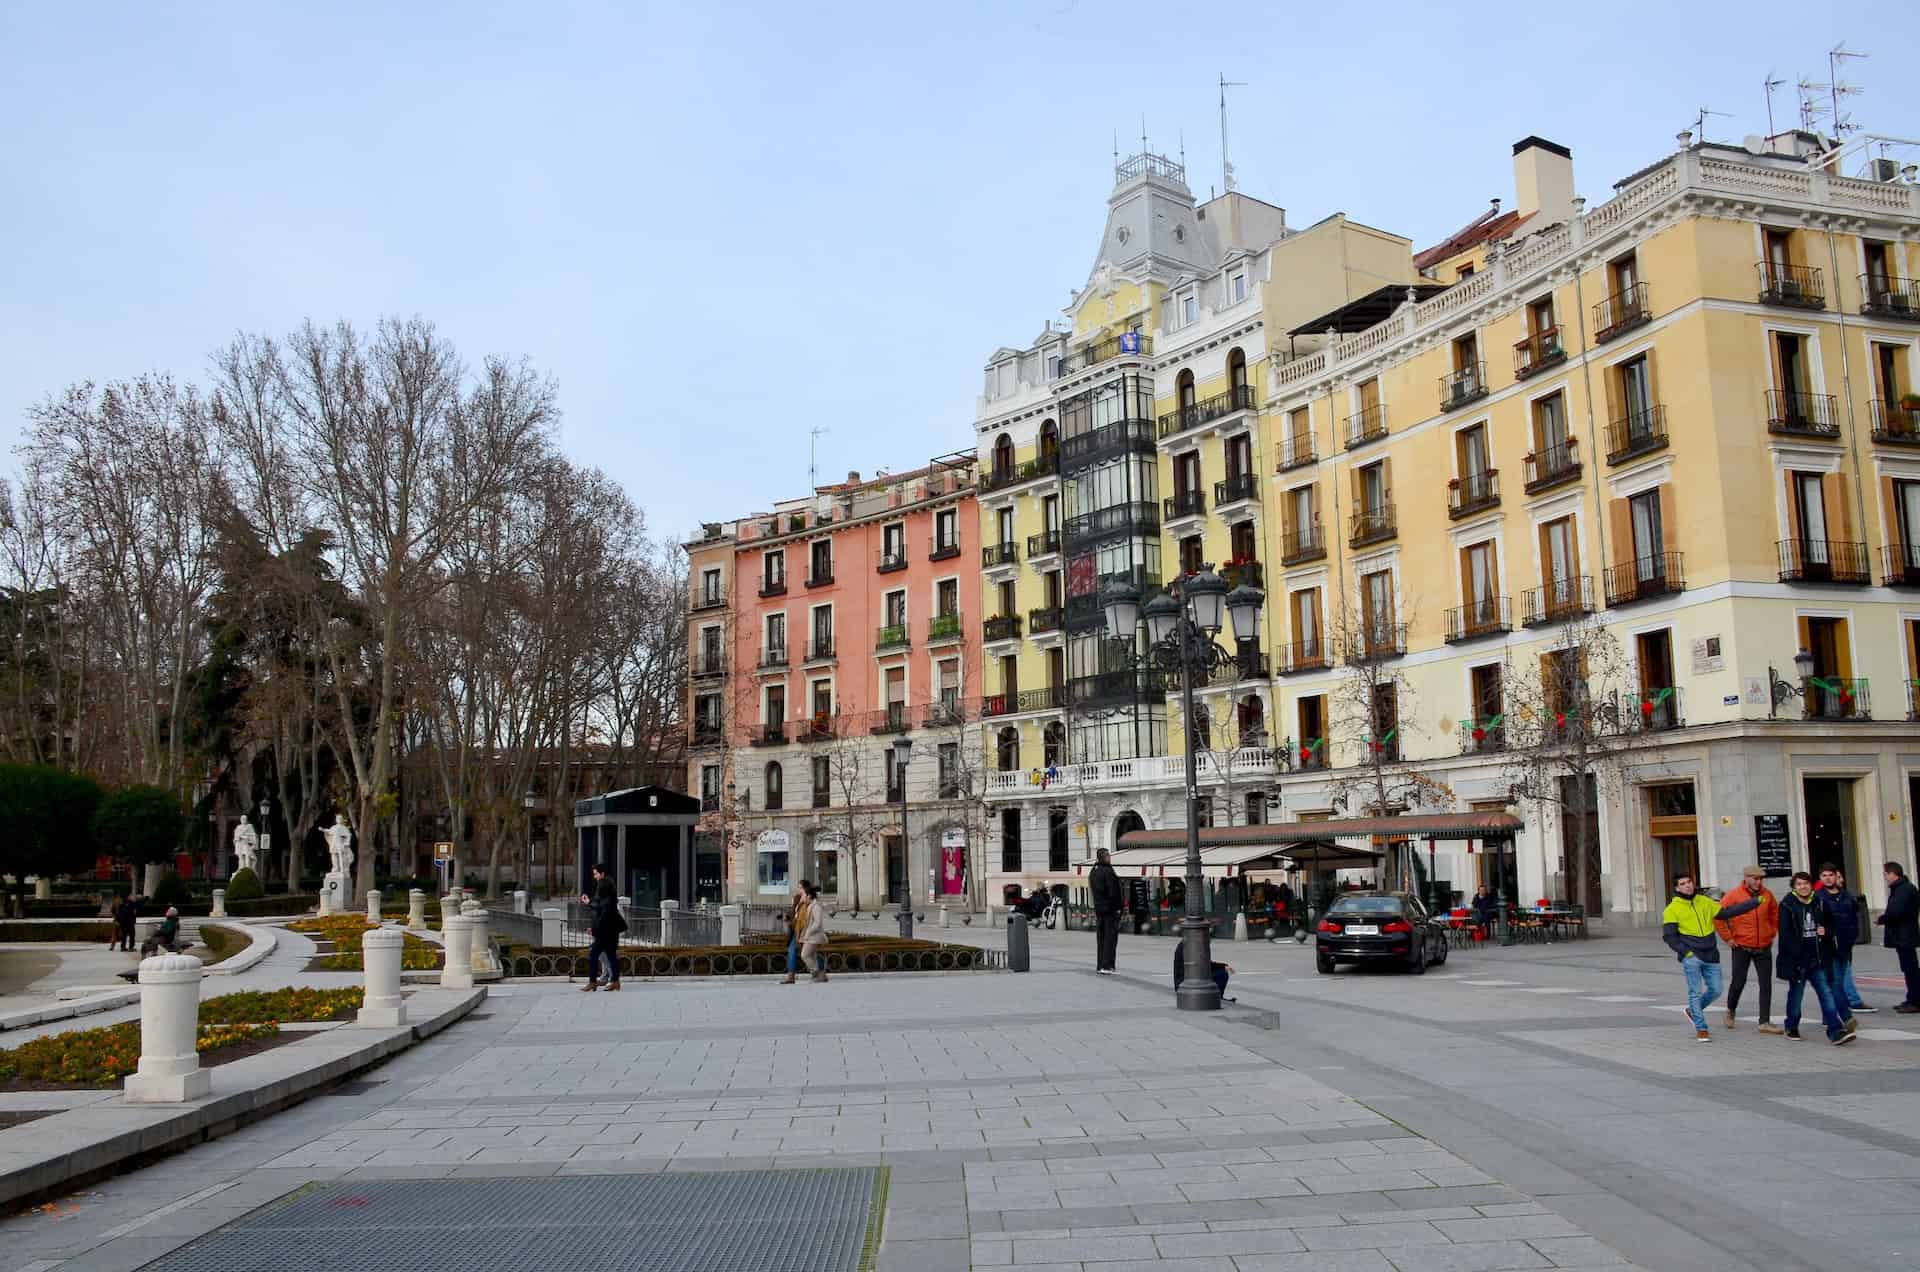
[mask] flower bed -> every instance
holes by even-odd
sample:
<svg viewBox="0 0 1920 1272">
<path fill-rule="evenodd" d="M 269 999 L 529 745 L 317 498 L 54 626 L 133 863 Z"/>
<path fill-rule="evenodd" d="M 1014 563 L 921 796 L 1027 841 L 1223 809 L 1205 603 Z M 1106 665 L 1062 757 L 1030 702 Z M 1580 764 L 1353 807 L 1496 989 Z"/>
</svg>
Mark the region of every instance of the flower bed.
<svg viewBox="0 0 1920 1272">
<path fill-rule="evenodd" d="M 324 989 L 301 987 L 227 994 L 203 1001 L 198 1009 L 200 1025 L 338 1021 L 346 1019 L 361 1007 L 365 991 L 360 987 Z"/>
<path fill-rule="evenodd" d="M 317 936 L 332 943 L 334 952 L 316 957 L 307 967 L 312 971 L 364 971 L 364 962 L 362 949 L 364 934 L 378 927 L 357 914 L 298 920 L 285 926 L 290 930 Z M 403 970 L 435 970 L 443 967 L 443 952 L 440 947 L 430 944 L 411 934 L 404 934 L 401 965 Z"/>
<path fill-rule="evenodd" d="M 896 938 L 848 938 L 830 942 L 822 951 L 827 972 L 875 972 L 977 970 L 992 966 L 999 960 L 979 948 Z M 618 954 L 622 976 L 712 976 L 785 974 L 786 946 L 758 943 L 745 946 L 709 947 L 670 947 L 637 951 L 624 949 Z M 588 974 L 586 951 L 574 949 L 513 947 L 508 960 L 510 974 L 520 976 L 584 976 Z"/>
<path fill-rule="evenodd" d="M 137 1021 L 118 1025 L 63 1033 L 33 1040 L 0 1053 L 0 1088 L 35 1089 L 47 1086 L 107 1087 L 115 1085 L 137 1069 L 140 1051 L 140 1026 Z M 204 1056 L 251 1044 L 263 1044 L 276 1038 L 279 1025 L 272 1023 L 202 1025 L 195 1049 Z M 241 1058 L 234 1054 L 221 1059 Z"/>
</svg>

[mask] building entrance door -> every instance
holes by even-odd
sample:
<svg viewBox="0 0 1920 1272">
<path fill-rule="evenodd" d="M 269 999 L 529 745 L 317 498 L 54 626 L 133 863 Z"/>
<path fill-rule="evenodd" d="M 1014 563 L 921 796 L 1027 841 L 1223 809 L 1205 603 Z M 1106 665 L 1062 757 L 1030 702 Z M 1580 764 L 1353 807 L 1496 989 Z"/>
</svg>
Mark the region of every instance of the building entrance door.
<svg viewBox="0 0 1920 1272">
<path fill-rule="evenodd" d="M 885 842 L 886 883 L 888 901 L 902 906 L 907 903 L 906 888 L 907 876 L 905 842 L 900 836 L 888 836 Z"/>
<path fill-rule="evenodd" d="M 1856 829 L 1853 823 L 1853 778 L 1810 778 L 1803 780 L 1807 830 L 1808 868 L 1816 872 L 1822 863 L 1834 862 L 1845 872 L 1850 888 L 1858 890 L 1862 887 Z"/>
</svg>

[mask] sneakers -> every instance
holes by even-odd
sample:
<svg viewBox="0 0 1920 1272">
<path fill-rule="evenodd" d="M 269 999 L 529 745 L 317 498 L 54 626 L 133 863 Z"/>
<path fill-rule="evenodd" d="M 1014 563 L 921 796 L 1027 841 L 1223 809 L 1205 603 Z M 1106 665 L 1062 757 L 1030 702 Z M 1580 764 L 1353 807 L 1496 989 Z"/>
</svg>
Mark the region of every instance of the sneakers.
<svg viewBox="0 0 1920 1272">
<path fill-rule="evenodd" d="M 1784 1031 L 1781 1026 L 1767 1022 L 1763 1022 L 1756 1027 L 1759 1033 L 1771 1035 L 1782 1035 Z"/>
<path fill-rule="evenodd" d="M 1850 1016 L 1843 1022 L 1842 1029 L 1848 1034 L 1852 1034 L 1857 1031 L 1858 1026 L 1856 1018 Z"/>
<path fill-rule="evenodd" d="M 1100 975 L 1110 976 L 1116 974 L 1115 969 L 1109 968 L 1097 968 L 1096 973 Z"/>
<path fill-rule="evenodd" d="M 1695 1035 L 1695 1041 L 1701 1043 L 1709 1042 L 1711 1038 L 1710 1032 L 1706 1029 L 1697 1029 Z"/>
<path fill-rule="evenodd" d="M 1832 1045 L 1840 1046 L 1855 1042 L 1855 1034 L 1850 1030 L 1842 1032 L 1838 1037 L 1831 1039 Z"/>
<path fill-rule="evenodd" d="M 1904 1014 L 1911 1014 L 1920 1013 L 1920 1005 L 1908 1003 L 1901 1003 L 1894 1009 L 1897 1013 Z"/>
<path fill-rule="evenodd" d="M 1855 1013 L 1875 1013 L 1880 1010 L 1876 1007 L 1862 1003 L 1850 1005 L 1850 1010 Z"/>
<path fill-rule="evenodd" d="M 1802 1036 L 1797 1028 L 1787 1028 L 1784 1032 L 1785 1037 L 1792 1040 L 1802 1040 Z"/>
</svg>

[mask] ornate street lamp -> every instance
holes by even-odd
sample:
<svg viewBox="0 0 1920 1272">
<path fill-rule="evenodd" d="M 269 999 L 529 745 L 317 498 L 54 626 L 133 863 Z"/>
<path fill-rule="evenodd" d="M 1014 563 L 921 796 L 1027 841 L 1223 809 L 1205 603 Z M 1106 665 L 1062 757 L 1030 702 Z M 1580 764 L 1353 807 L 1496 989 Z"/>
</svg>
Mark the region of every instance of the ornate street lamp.
<svg viewBox="0 0 1920 1272">
<path fill-rule="evenodd" d="M 1236 659 L 1214 641 L 1228 621 L 1239 642 L 1257 642 L 1265 596 L 1259 589 L 1244 585 L 1233 589 L 1208 564 L 1177 582 L 1178 598 L 1170 591 L 1157 595 L 1143 607 L 1137 589 L 1118 583 L 1101 595 L 1110 636 L 1125 643 L 1128 667 L 1150 666 L 1180 679 L 1184 714 L 1190 731 L 1195 714 L 1193 687 L 1195 679 L 1207 679 Z M 1200 912 L 1206 892 L 1199 844 L 1197 759 L 1191 736 L 1185 751 L 1187 856 L 1185 909 L 1181 925 L 1184 975 L 1175 997 L 1179 1010 L 1218 1010 L 1221 994 L 1211 975 L 1211 920 Z M 1135 630 L 1144 616 L 1148 640 L 1144 654 L 1135 648 Z"/>
<path fill-rule="evenodd" d="M 1797 683 L 1786 681 L 1778 676 L 1773 666 L 1769 665 L 1769 718 L 1777 718 L 1777 709 L 1793 698 L 1805 696 L 1808 681 L 1813 675 L 1815 663 L 1813 656 L 1807 649 L 1801 649 L 1795 654 L 1793 662 Z"/>
<path fill-rule="evenodd" d="M 913 937 L 913 873 L 911 867 L 911 843 L 908 828 L 907 789 L 907 773 L 912 747 L 912 739 L 900 735 L 893 744 L 900 810 L 903 866 L 903 891 L 898 918 L 899 935 L 905 940 Z"/>
</svg>

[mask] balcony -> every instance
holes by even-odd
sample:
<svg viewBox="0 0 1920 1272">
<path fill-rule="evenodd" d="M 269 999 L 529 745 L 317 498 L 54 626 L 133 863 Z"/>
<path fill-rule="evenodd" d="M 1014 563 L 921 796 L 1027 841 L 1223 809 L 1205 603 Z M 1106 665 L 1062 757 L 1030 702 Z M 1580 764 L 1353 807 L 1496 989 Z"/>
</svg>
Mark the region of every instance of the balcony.
<svg viewBox="0 0 1920 1272">
<path fill-rule="evenodd" d="M 1450 519 L 1457 520 L 1499 506 L 1498 469 L 1486 469 L 1449 480 L 1448 513 Z"/>
<path fill-rule="evenodd" d="M 1268 657 L 1252 644 L 1239 647 L 1236 653 L 1207 675 L 1194 680 L 1193 687 L 1197 690 L 1206 687 L 1220 687 L 1252 680 L 1267 680 L 1272 676 L 1272 670 Z M 1178 678 L 1169 676 L 1166 681 L 1166 691 L 1169 695 L 1179 693 L 1181 688 Z"/>
<path fill-rule="evenodd" d="M 1506 597 L 1487 597 L 1449 610 L 1444 613 L 1444 640 L 1451 645 L 1507 633 L 1512 630 L 1510 599 Z"/>
<path fill-rule="evenodd" d="M 1468 720 L 1462 722 L 1459 729 L 1460 739 L 1460 754 L 1465 755 L 1502 753 L 1507 750 L 1507 737 L 1504 730 L 1504 715 L 1496 715 L 1483 720 Z"/>
<path fill-rule="evenodd" d="M 1281 537 L 1281 560 L 1284 567 L 1325 558 L 1327 550 L 1325 536 L 1320 522 L 1316 520 L 1311 525 L 1284 532 Z"/>
<path fill-rule="evenodd" d="M 1019 615 L 999 615 L 986 618 L 982 625 L 982 638 L 985 643 L 1001 642 L 1021 639 L 1022 633 L 1022 621 Z"/>
<path fill-rule="evenodd" d="M 970 709 L 968 704 L 957 697 L 944 697 L 921 707 L 919 714 L 920 727 L 932 729 L 957 727 L 976 717 L 977 707 Z"/>
<path fill-rule="evenodd" d="M 1883 569 L 1881 582 L 1885 587 L 1920 587 L 1920 544 L 1895 543 L 1882 548 Z"/>
<path fill-rule="evenodd" d="M 1395 509 L 1392 500 L 1388 499 L 1373 507 L 1356 509 L 1351 516 L 1349 547 L 1358 548 L 1393 539 L 1396 533 Z"/>
<path fill-rule="evenodd" d="M 1920 285 L 1911 280 L 1889 275 L 1861 275 L 1862 314 L 1878 317 L 1920 321 Z"/>
<path fill-rule="evenodd" d="M 1309 638 L 1277 647 L 1274 656 L 1274 670 L 1276 675 L 1288 675 L 1329 670 L 1332 664 L 1324 642 L 1316 638 Z"/>
<path fill-rule="evenodd" d="M 703 748 L 719 746 L 724 742 L 724 734 L 719 721 L 696 721 L 689 729 L 690 745 L 696 748 Z"/>
<path fill-rule="evenodd" d="M 1685 586 L 1682 552 L 1652 554 L 1608 568 L 1603 576 L 1606 604 L 1610 607 L 1624 606 L 1685 591 Z"/>
<path fill-rule="evenodd" d="M 1061 531 L 1054 528 L 1028 537 L 1026 548 L 1030 564 L 1036 558 L 1057 554 L 1061 551 Z"/>
<path fill-rule="evenodd" d="M 1062 465 L 1075 468 L 1084 467 L 1109 457 L 1127 453 L 1154 454 L 1156 446 L 1153 424 L 1146 420 L 1123 420 L 1065 438 L 1062 449 Z"/>
<path fill-rule="evenodd" d="M 1627 733 L 1653 733 L 1673 730 L 1684 726 L 1681 691 L 1678 687 L 1646 687 L 1638 695 L 1627 699 L 1615 707 L 1619 717 L 1616 722 L 1620 731 Z"/>
<path fill-rule="evenodd" d="M 911 646 L 908 625 L 903 621 L 899 623 L 882 626 L 877 629 L 875 641 L 876 653 L 896 649 L 905 649 Z"/>
<path fill-rule="evenodd" d="M 835 645 L 832 635 L 817 635 L 807 643 L 805 651 L 805 661 L 810 663 L 830 660 L 835 657 Z"/>
<path fill-rule="evenodd" d="M 788 731 L 783 721 L 761 725 L 753 731 L 750 740 L 752 746 L 769 746 L 784 745 L 789 741 Z"/>
<path fill-rule="evenodd" d="M 691 676 L 695 679 L 713 678 L 725 675 L 727 670 L 727 663 L 724 653 L 713 651 L 703 651 L 692 660 Z"/>
<path fill-rule="evenodd" d="M 1051 686 L 1046 688 L 1009 692 L 982 698 L 979 711 L 983 718 L 1004 716 L 1018 713 L 1059 710 L 1065 706 L 1066 692 L 1065 686 Z"/>
<path fill-rule="evenodd" d="M 1842 678 L 1826 676 L 1808 677 L 1803 686 L 1804 718 L 1811 720 L 1871 720 L 1868 679 L 1864 678 Z"/>
<path fill-rule="evenodd" d="M 962 630 L 961 616 L 957 613 L 935 615 L 929 620 L 927 640 L 929 644 L 961 640 Z"/>
<path fill-rule="evenodd" d="M 1592 577 L 1583 575 L 1552 580 L 1523 593 L 1523 625 L 1530 628 L 1576 619 L 1593 612 L 1594 606 Z"/>
<path fill-rule="evenodd" d="M 1282 441 L 1276 448 L 1276 471 L 1284 473 L 1318 462 L 1313 436 L 1309 433 Z"/>
<path fill-rule="evenodd" d="M 985 494 L 1042 478 L 1057 475 L 1059 468 L 1059 452 L 1053 451 L 1005 469 L 995 469 L 980 477 L 977 484 L 978 493 Z"/>
<path fill-rule="evenodd" d="M 837 715 L 830 713 L 817 713 L 810 717 L 795 723 L 794 733 L 800 743 L 813 743 L 830 741 L 839 736 L 840 721 Z"/>
<path fill-rule="evenodd" d="M 1876 399 L 1871 402 L 1872 424 L 1872 439 L 1875 443 L 1912 446 L 1920 445 L 1920 396 L 1910 394 L 1895 402 Z"/>
<path fill-rule="evenodd" d="M 1121 357 L 1143 357 L 1152 355 L 1152 338 L 1140 332 L 1127 332 L 1118 336 L 1083 347 L 1058 359 L 1056 378 L 1062 378 Z"/>
<path fill-rule="evenodd" d="M 1230 505 L 1260 500 L 1260 480 L 1252 474 L 1244 473 L 1230 476 L 1214 485 L 1214 499 L 1217 512 Z"/>
<path fill-rule="evenodd" d="M 1766 391 L 1767 430 L 1770 434 L 1837 440 L 1840 434 L 1834 396 L 1770 389 Z"/>
<path fill-rule="evenodd" d="M 1068 519 L 1064 524 L 1062 532 L 1064 543 L 1076 543 L 1097 538 L 1116 537 L 1137 533 L 1151 534 L 1159 530 L 1158 510 L 1150 503 L 1136 502 L 1121 504 L 1082 514 Z"/>
<path fill-rule="evenodd" d="M 1514 345 L 1514 375 L 1516 380 L 1523 380 L 1566 360 L 1566 354 L 1557 325 L 1529 335 Z"/>
<path fill-rule="evenodd" d="M 957 535 L 950 539 L 935 536 L 929 539 L 929 561 L 938 561 L 956 558 L 961 555 L 961 547 Z"/>
<path fill-rule="evenodd" d="M 982 569 L 1000 568 L 1016 565 L 1019 559 L 1019 550 L 1017 542 L 1011 541 L 986 546 L 982 548 Z"/>
<path fill-rule="evenodd" d="M 812 589 L 833 585 L 834 580 L 833 572 L 830 565 L 811 571 L 804 583 L 805 588 Z"/>
<path fill-rule="evenodd" d="M 1256 405 L 1253 388 L 1249 385 L 1237 385 L 1226 392 L 1161 415 L 1158 421 L 1158 434 L 1163 439 L 1202 426 L 1236 413 L 1253 409 Z"/>
<path fill-rule="evenodd" d="M 1346 449 L 1352 450 L 1387 436 L 1388 429 L 1385 404 L 1376 404 L 1346 418 L 1344 430 L 1347 438 Z M 1306 444 L 1311 447 L 1310 438 Z"/>
<path fill-rule="evenodd" d="M 787 584 L 785 578 L 781 577 L 764 577 L 757 594 L 762 598 L 767 598 L 787 594 Z"/>
<path fill-rule="evenodd" d="M 1205 496 L 1202 491 L 1195 489 L 1180 492 L 1163 500 L 1163 524 L 1170 524 L 1179 519 L 1204 516 L 1206 507 Z"/>
<path fill-rule="evenodd" d="M 1779 264 L 1769 261 L 1756 262 L 1759 285 L 1758 299 L 1761 303 L 1799 309 L 1816 310 L 1825 309 L 1825 293 L 1822 272 L 1818 268 Z"/>
<path fill-rule="evenodd" d="M 1070 679 L 1066 687 L 1068 696 L 1076 710 L 1101 706 L 1137 702 L 1150 697 L 1157 698 L 1166 694 L 1167 677 L 1156 668 L 1114 670 Z"/>
<path fill-rule="evenodd" d="M 1485 362 L 1476 362 L 1439 378 L 1439 398 L 1441 412 L 1449 412 L 1461 408 L 1488 395 L 1489 390 Z"/>
<path fill-rule="evenodd" d="M 1552 446 L 1529 453 L 1525 458 L 1523 472 L 1525 493 L 1529 495 L 1541 493 L 1578 479 L 1581 471 L 1576 439 L 1569 438 Z"/>
<path fill-rule="evenodd" d="M 724 594 L 710 594 L 697 597 L 690 608 L 695 612 L 707 611 L 726 607 L 727 600 Z"/>
<path fill-rule="evenodd" d="M 1666 448 L 1669 443 L 1663 403 L 1642 408 L 1610 423 L 1607 430 L 1608 464 L 1617 465 Z"/>
<path fill-rule="evenodd" d="M 909 729 L 909 714 L 906 704 L 902 702 L 893 702 L 882 709 L 869 712 L 868 731 L 870 735 L 879 735 L 903 733 Z"/>
<path fill-rule="evenodd" d="M 1260 562 L 1253 560 L 1229 561 L 1220 567 L 1220 574 L 1230 588 L 1245 586 L 1264 589 L 1265 585 L 1263 572 Z"/>
<path fill-rule="evenodd" d="M 907 555 L 903 545 L 891 548 L 882 548 L 876 555 L 876 572 L 883 574 L 905 570 L 909 564 Z"/>
<path fill-rule="evenodd" d="M 1596 343 L 1607 341 L 1647 323 L 1652 318 L 1647 284 L 1637 283 L 1596 302 L 1593 311 L 1594 338 Z"/>
<path fill-rule="evenodd" d="M 1354 633 L 1347 659 L 1350 664 L 1363 664 L 1403 656 L 1407 651 L 1408 624 L 1375 619 L 1364 621 L 1359 631 Z"/>
<path fill-rule="evenodd" d="M 785 669 L 789 665 L 787 648 L 783 645 L 767 647 L 763 649 L 757 664 L 760 669 Z"/>
<path fill-rule="evenodd" d="M 1810 582 L 1867 585 L 1871 582 L 1866 543 L 1817 539 L 1788 539 L 1777 542 L 1779 580 L 1783 582 Z"/>
<path fill-rule="evenodd" d="M 1037 637 L 1061 631 L 1064 623 L 1064 612 L 1060 606 L 1029 609 L 1027 626 L 1030 636 Z"/>
</svg>

